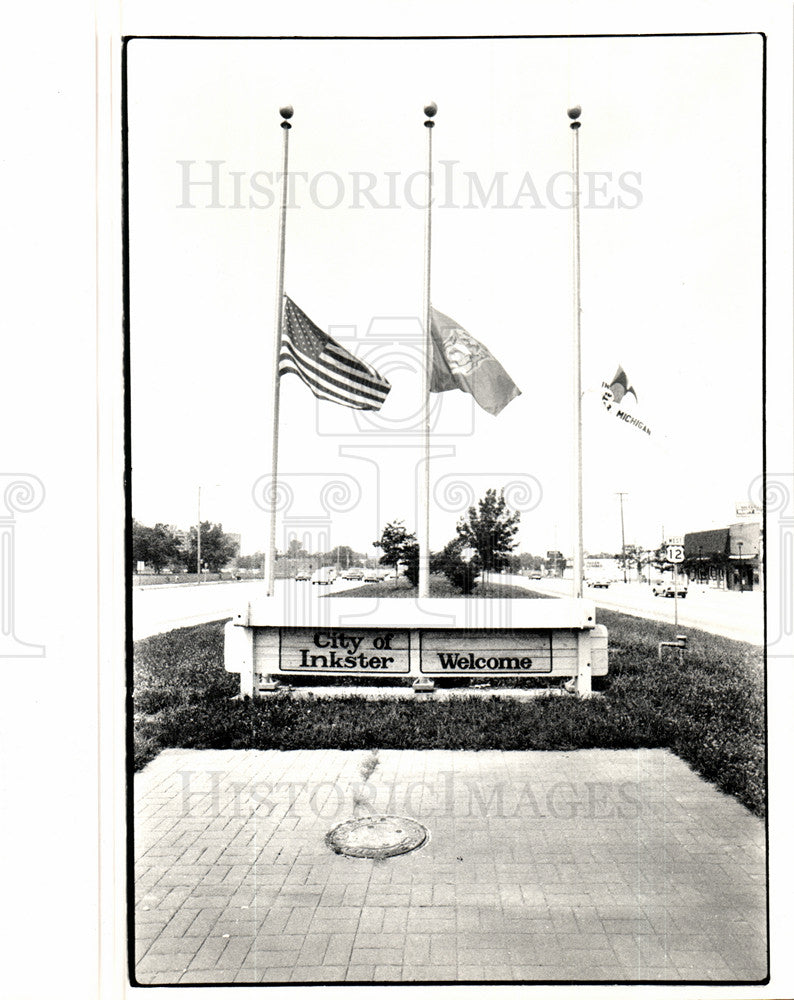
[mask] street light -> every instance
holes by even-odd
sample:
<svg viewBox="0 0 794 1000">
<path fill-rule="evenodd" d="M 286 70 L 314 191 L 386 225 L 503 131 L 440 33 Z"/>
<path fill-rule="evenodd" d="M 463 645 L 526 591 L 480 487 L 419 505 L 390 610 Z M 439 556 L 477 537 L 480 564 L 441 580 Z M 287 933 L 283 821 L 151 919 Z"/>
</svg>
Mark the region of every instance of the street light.
<svg viewBox="0 0 794 1000">
<path fill-rule="evenodd" d="M 737 544 L 739 551 L 739 559 L 740 593 L 743 593 L 743 570 L 742 553 L 743 543 L 738 540 Z"/>
<path fill-rule="evenodd" d="M 702 545 L 698 547 L 698 573 L 699 583 L 702 584 L 703 582 L 702 556 Z"/>
</svg>

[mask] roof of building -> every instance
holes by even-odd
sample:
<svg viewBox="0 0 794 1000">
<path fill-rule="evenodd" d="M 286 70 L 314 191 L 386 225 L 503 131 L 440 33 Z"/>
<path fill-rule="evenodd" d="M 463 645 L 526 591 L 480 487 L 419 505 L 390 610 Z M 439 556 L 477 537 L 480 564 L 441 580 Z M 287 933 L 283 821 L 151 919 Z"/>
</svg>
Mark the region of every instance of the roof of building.
<svg viewBox="0 0 794 1000">
<path fill-rule="evenodd" d="M 720 555 L 729 553 L 729 528 L 724 528 L 688 533 L 684 535 L 684 548 L 685 556 L 692 557 Z"/>
</svg>

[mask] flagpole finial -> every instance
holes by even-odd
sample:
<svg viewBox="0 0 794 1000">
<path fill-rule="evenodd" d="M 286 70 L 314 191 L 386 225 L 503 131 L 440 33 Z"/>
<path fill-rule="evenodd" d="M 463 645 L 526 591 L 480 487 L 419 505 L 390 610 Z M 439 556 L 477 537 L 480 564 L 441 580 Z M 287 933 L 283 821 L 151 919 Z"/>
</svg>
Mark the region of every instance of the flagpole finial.
<svg viewBox="0 0 794 1000">
<path fill-rule="evenodd" d="M 571 119 L 571 123 L 570 128 L 575 130 L 581 127 L 581 122 L 577 120 L 580 118 L 582 111 L 581 106 L 578 105 L 568 109 L 567 113 L 569 118 Z"/>
<path fill-rule="evenodd" d="M 290 130 L 291 126 L 288 120 L 292 118 L 294 111 L 292 105 L 282 106 L 278 111 L 284 120 L 280 123 L 282 128 Z"/>
<path fill-rule="evenodd" d="M 431 119 L 435 116 L 438 110 L 437 106 L 435 102 L 432 102 L 424 107 L 424 113 L 428 119 L 424 123 L 425 127 L 431 128 L 434 127 L 434 123 Z"/>
</svg>

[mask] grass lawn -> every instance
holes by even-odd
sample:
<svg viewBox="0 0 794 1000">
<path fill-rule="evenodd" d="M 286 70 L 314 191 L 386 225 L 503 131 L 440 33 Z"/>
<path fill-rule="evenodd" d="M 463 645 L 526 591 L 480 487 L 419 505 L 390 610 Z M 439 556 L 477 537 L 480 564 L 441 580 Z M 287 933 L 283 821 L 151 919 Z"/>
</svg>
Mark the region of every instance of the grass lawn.
<svg viewBox="0 0 794 1000">
<path fill-rule="evenodd" d="M 585 748 L 669 747 L 699 773 L 761 816 L 765 810 L 765 771 L 763 658 L 757 647 L 689 629 L 689 646 L 683 666 L 671 656 L 661 665 L 657 660 L 657 642 L 671 637 L 671 626 L 599 609 L 598 620 L 609 628 L 609 676 L 597 682 L 605 697 L 589 700 L 562 698 L 515 701 L 464 699 L 444 702 L 399 700 L 373 703 L 357 696 L 328 700 L 291 699 L 286 695 L 250 702 L 230 701 L 239 690 L 239 678 L 223 670 L 223 622 L 180 629 L 136 642 L 134 659 L 135 767 L 139 770 L 164 747 L 286 749 L 335 747 L 344 749 L 411 748 L 567 750 Z"/>
</svg>

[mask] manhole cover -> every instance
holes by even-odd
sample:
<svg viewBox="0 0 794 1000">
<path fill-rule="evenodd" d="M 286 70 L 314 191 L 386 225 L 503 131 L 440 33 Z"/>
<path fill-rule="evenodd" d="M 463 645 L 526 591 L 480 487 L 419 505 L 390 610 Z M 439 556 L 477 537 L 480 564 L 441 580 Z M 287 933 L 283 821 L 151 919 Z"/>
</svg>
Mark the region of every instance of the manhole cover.
<svg viewBox="0 0 794 1000">
<path fill-rule="evenodd" d="M 336 853 L 352 857 L 380 859 L 407 853 L 423 845 L 428 837 L 428 831 L 419 823 L 411 819 L 393 816 L 369 816 L 344 822 L 336 827 L 326 835 L 326 842 Z"/>
</svg>

